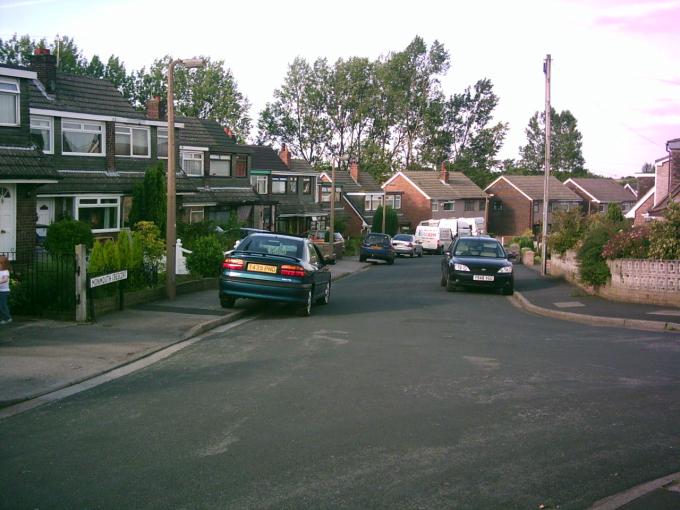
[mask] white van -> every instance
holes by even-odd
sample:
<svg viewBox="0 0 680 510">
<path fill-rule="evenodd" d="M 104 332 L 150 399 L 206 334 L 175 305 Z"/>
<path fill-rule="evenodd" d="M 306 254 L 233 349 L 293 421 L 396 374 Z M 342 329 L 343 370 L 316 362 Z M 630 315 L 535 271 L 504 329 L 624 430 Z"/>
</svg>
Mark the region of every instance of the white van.
<svg viewBox="0 0 680 510">
<path fill-rule="evenodd" d="M 416 229 L 415 235 L 416 243 L 421 244 L 424 251 L 441 253 L 443 248 L 451 242 L 452 238 L 451 230 L 448 228 L 441 228 L 437 225 L 430 226 L 421 224 L 427 222 L 421 222 Z"/>
<path fill-rule="evenodd" d="M 468 224 L 470 228 L 470 235 L 477 236 L 486 234 L 486 231 L 484 217 L 473 217 L 469 218 L 461 218 L 458 220 Z"/>
</svg>

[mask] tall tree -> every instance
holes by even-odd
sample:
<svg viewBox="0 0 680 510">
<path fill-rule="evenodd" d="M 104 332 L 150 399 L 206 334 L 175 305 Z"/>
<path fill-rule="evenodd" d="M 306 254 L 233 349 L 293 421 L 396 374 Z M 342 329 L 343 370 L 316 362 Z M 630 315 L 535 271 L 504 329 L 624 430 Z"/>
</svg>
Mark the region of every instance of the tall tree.
<svg viewBox="0 0 680 510">
<path fill-rule="evenodd" d="M 562 177 L 587 175 L 588 173 L 585 167 L 585 161 L 582 154 L 582 135 L 578 129 L 576 120 L 569 110 L 565 110 L 558 114 L 553 108 L 551 114 L 552 123 L 551 128 L 551 171 Z M 521 165 L 533 174 L 543 172 L 545 159 L 545 114 L 536 112 L 531 118 L 525 131 L 527 138 L 527 145 L 520 147 Z"/>
<path fill-rule="evenodd" d="M 258 124 L 258 142 L 265 143 L 287 144 L 292 152 L 303 157 L 307 161 L 312 164 L 319 162 L 330 144 L 330 124 L 326 111 L 326 89 L 324 80 L 328 77 L 328 68 L 325 59 L 318 59 L 312 66 L 304 58 L 298 57 L 289 66 L 283 85 L 274 91 L 274 101 L 267 104 L 260 116 Z"/>
<path fill-rule="evenodd" d="M 230 127 L 236 134 L 240 141 L 244 141 L 250 132 L 251 122 L 249 115 L 250 102 L 240 91 L 231 70 L 224 67 L 224 61 L 213 61 L 208 57 L 201 57 L 205 63 L 203 67 L 195 69 L 187 69 L 181 66 L 176 66 L 174 75 L 176 106 L 176 114 L 214 120 L 225 126 Z M 172 57 L 166 56 L 164 58 L 155 60 L 147 72 L 145 68 L 135 73 L 134 98 L 135 107 L 143 108 L 147 100 L 156 95 L 165 97 L 167 93 L 167 70 Z M 113 62 L 111 74 L 115 77 L 115 72 L 118 62 Z"/>
</svg>

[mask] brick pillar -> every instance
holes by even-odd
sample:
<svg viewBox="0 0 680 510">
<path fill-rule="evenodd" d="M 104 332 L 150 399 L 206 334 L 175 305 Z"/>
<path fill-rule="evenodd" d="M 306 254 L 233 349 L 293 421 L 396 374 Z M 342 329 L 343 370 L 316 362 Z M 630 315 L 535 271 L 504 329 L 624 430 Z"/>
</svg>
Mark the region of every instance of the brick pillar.
<svg viewBox="0 0 680 510">
<path fill-rule="evenodd" d="M 290 168 L 291 160 L 291 154 L 286 145 L 284 144 L 283 144 L 280 150 L 279 155 L 280 158 L 287 167 Z"/>
<path fill-rule="evenodd" d="M 351 178 L 357 183 L 359 183 L 360 170 L 358 162 L 354 160 L 350 162 L 350 166 L 349 170 Z"/>
<path fill-rule="evenodd" d="M 442 161 L 441 165 L 440 174 L 440 178 L 444 183 L 448 183 L 449 181 L 449 172 L 447 168 L 446 167 L 446 162 Z"/>
<path fill-rule="evenodd" d="M 154 96 L 146 101 L 146 115 L 148 119 L 153 120 L 160 120 L 160 106 L 161 100 L 160 96 Z"/>
<path fill-rule="evenodd" d="M 30 67 L 37 73 L 38 78 L 45 88 L 47 92 L 53 94 L 56 90 L 56 57 L 50 54 L 50 49 L 36 48 L 31 58 Z"/>
</svg>

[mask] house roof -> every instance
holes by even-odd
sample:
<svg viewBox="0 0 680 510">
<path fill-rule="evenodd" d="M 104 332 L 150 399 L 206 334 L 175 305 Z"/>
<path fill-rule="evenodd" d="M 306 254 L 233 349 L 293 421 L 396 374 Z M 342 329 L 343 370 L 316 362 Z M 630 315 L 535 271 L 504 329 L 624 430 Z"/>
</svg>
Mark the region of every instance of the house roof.
<svg viewBox="0 0 680 510">
<path fill-rule="evenodd" d="M 348 170 L 342 169 L 336 169 L 335 176 L 335 185 L 341 187 L 344 193 L 382 193 L 382 189 L 377 183 L 371 174 L 365 171 L 360 171 L 359 174 L 358 182 L 353 179 Z M 330 172 L 325 173 L 330 177 Z"/>
<path fill-rule="evenodd" d="M 186 203 L 199 204 L 206 204 L 215 203 L 231 205 L 250 205 L 254 204 L 273 203 L 266 198 L 257 194 L 252 188 L 246 187 L 231 187 L 227 188 L 218 188 L 202 189 L 195 193 L 185 199 Z"/>
<path fill-rule="evenodd" d="M 432 199 L 445 200 L 452 200 L 470 198 L 486 198 L 486 193 L 461 172 L 449 172 L 449 179 L 448 183 L 443 182 L 439 171 L 427 170 L 406 170 L 401 172 L 405 176 L 410 180 L 424 193 Z"/>
<path fill-rule="evenodd" d="M 246 145 L 246 147 L 252 150 L 252 163 L 251 168 L 254 170 L 268 170 L 274 172 L 291 173 L 291 170 L 283 162 L 276 151 L 270 147 L 262 145 Z"/>
<path fill-rule="evenodd" d="M 523 175 L 504 175 L 498 179 L 505 179 L 532 200 L 543 200 L 544 196 L 544 177 L 540 175 L 525 176 Z M 550 200 L 559 200 L 582 201 L 582 198 L 568 188 L 554 176 L 550 176 L 549 181 L 549 196 Z M 487 190 L 492 187 L 496 181 L 486 188 Z"/>
<path fill-rule="evenodd" d="M 292 158 L 291 161 L 290 170 L 297 172 L 312 173 L 316 172 L 313 166 L 303 159 L 296 158 Z"/>
<path fill-rule="evenodd" d="M 322 209 L 320 204 L 316 203 L 310 203 L 300 202 L 297 197 L 286 197 L 284 194 L 278 199 L 280 203 L 277 207 L 277 215 L 292 216 L 326 216 L 330 213 Z"/>
<path fill-rule="evenodd" d="M 22 147 L 0 146 L 0 178 L 4 179 L 53 180 L 58 179 L 58 174 L 49 160 L 45 157 L 41 151 L 34 147 Z"/>
<path fill-rule="evenodd" d="M 109 80 L 56 72 L 56 93 L 47 95 L 43 91 L 36 80 L 30 81 L 30 104 L 32 108 L 36 108 L 99 115 L 110 115 L 138 119 L 145 119 L 145 114 L 135 110 L 124 96 L 123 96 Z"/>
<path fill-rule="evenodd" d="M 675 185 L 671 190 L 657 205 L 650 208 L 647 213 L 653 217 L 663 216 L 671 200 L 676 202 L 680 201 L 680 183 Z"/>
<path fill-rule="evenodd" d="M 142 182 L 144 177 L 144 172 L 116 172 L 94 171 L 60 170 L 59 174 L 61 178 L 59 184 L 48 184 L 39 189 L 39 195 L 63 195 L 92 193 L 105 194 L 131 194 L 136 184 Z M 178 193 L 194 193 L 198 190 L 193 180 L 178 173 L 176 181 L 176 188 Z"/>
<path fill-rule="evenodd" d="M 179 130 L 179 145 L 192 146 L 208 147 L 210 152 L 223 153 L 237 153 L 248 154 L 252 153 L 252 149 L 247 146 L 238 144 L 230 137 L 226 134 L 223 127 L 216 121 L 208 119 L 201 119 L 190 117 L 178 117 L 176 121 L 184 124 L 184 129 Z"/>
<path fill-rule="evenodd" d="M 616 182 L 612 179 L 582 178 L 570 178 L 564 183 L 565 185 L 570 181 L 590 195 L 596 200 L 601 203 L 620 202 L 632 202 L 636 199 L 633 193 Z"/>
</svg>

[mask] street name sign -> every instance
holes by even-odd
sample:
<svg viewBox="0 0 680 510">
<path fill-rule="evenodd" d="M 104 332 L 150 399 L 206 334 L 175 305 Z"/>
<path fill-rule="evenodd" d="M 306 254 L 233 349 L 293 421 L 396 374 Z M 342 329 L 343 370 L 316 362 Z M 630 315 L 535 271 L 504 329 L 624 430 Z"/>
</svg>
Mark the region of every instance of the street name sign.
<svg viewBox="0 0 680 510">
<path fill-rule="evenodd" d="M 125 270 L 116 272 L 96 277 L 90 278 L 90 288 L 94 288 L 100 286 L 108 284 L 127 279 L 128 275 L 127 270 Z"/>
</svg>

